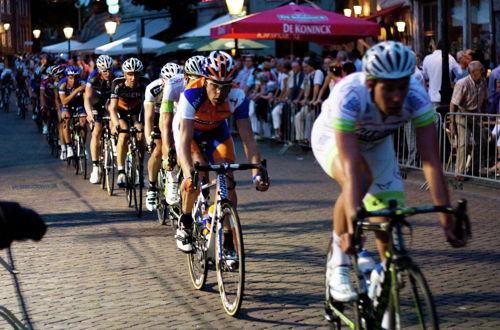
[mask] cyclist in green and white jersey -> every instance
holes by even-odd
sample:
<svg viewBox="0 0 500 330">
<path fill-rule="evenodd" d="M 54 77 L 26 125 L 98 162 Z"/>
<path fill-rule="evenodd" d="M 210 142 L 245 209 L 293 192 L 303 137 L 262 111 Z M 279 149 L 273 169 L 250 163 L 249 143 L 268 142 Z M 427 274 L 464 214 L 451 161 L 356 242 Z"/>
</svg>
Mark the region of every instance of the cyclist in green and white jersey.
<svg viewBox="0 0 500 330">
<path fill-rule="evenodd" d="M 378 44 L 369 49 L 363 59 L 363 72 L 355 73 L 346 77 L 337 84 L 328 98 L 323 104 L 321 113 L 314 125 L 312 133 L 312 146 L 314 154 L 324 171 L 341 185 L 342 191 L 336 202 L 334 209 L 334 228 L 332 244 L 332 257 L 327 263 L 326 283 L 331 297 L 338 301 L 345 302 L 355 300 L 357 296 L 349 281 L 349 274 L 350 259 L 347 254 L 353 253 L 352 238 L 354 231 L 352 219 L 362 202 L 368 211 L 386 208 L 390 200 L 396 200 L 400 206 L 404 203 L 403 186 L 394 150 L 392 133 L 410 119 L 416 128 L 417 144 L 423 164 L 424 175 L 429 183 L 433 202 L 438 205 L 450 205 L 449 195 L 439 158 L 437 129 L 434 124 L 434 111 L 427 93 L 423 87 L 416 79 L 411 77 L 415 70 L 415 56 L 409 48 L 398 42 L 387 41 Z M 455 221 L 452 215 L 440 214 L 440 220 L 446 238 L 453 247 L 460 247 L 466 244 L 464 237 L 454 237 Z M 380 232 L 377 236 L 377 246 L 381 260 L 385 259 L 387 237 Z"/>
<path fill-rule="evenodd" d="M 163 96 L 164 85 L 173 77 L 177 75 L 182 75 L 183 71 L 182 67 L 175 63 L 168 63 L 161 68 L 160 77 L 149 84 L 146 88 L 144 104 L 145 118 L 145 125 L 146 141 L 151 153 L 148 163 L 148 171 L 149 187 L 147 192 L 146 205 L 148 210 L 152 211 L 156 210 L 157 194 L 157 179 L 161 164 L 162 155 L 168 155 L 168 149 L 162 151 L 161 134 L 159 130 L 160 116 L 160 107 Z M 154 139 L 157 140 L 153 148 L 153 131 L 156 136 Z"/>
<path fill-rule="evenodd" d="M 169 79 L 165 84 L 162 100 L 160 128 L 162 136 L 163 150 L 168 151 L 175 148 L 174 136 L 173 131 L 173 126 L 179 127 L 179 121 L 178 117 L 174 117 L 176 106 L 179 101 L 181 95 L 190 80 L 195 80 L 204 76 L 203 65 L 205 57 L 198 55 L 189 58 L 186 62 L 184 68 L 184 75 L 176 75 Z M 170 167 L 167 171 L 167 185 L 166 200 L 168 204 L 174 204 L 178 202 L 180 198 L 178 190 L 178 184 L 175 172 Z"/>
</svg>

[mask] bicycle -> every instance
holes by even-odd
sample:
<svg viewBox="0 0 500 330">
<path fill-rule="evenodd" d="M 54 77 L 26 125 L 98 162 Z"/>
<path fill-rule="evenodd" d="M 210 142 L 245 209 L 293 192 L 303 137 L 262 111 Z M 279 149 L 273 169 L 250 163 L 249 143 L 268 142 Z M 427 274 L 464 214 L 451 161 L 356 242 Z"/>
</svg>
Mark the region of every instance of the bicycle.
<svg viewBox="0 0 500 330">
<path fill-rule="evenodd" d="M 143 196 L 144 182 L 143 165 L 139 149 L 139 142 L 137 135 L 144 132 L 142 129 L 138 129 L 133 126 L 125 130 L 119 128 L 119 133 L 129 133 L 130 137 L 128 140 L 128 150 L 125 163 L 125 173 L 127 178 L 125 187 L 126 191 L 126 196 L 129 207 L 134 207 L 136 212 L 137 217 L 140 217 L 142 213 Z"/>
<path fill-rule="evenodd" d="M 71 138 L 71 145 L 67 146 L 70 148 L 73 148 L 73 159 L 70 157 L 67 158 L 68 166 L 70 166 L 72 161 L 74 166 L 75 172 L 75 176 L 82 172 L 83 176 L 83 179 L 87 179 L 87 158 L 84 137 L 83 139 L 82 132 L 83 129 L 80 125 L 80 118 L 86 117 L 86 114 L 78 114 L 78 110 L 75 110 L 73 115 L 71 115 L 69 123 L 69 127 Z M 63 118 L 62 121 L 66 120 L 68 119 Z"/>
<path fill-rule="evenodd" d="M 168 156 L 167 163 L 163 162 L 159 172 L 157 181 L 158 185 L 157 217 L 157 219 L 160 225 L 166 225 L 168 219 L 170 220 L 174 235 L 177 229 L 177 222 L 182 213 L 181 208 L 181 200 L 174 204 L 168 204 L 166 200 L 167 180 L 167 168 L 173 169 L 175 173 L 177 182 L 182 182 L 182 171 L 180 167 L 177 163 L 175 150 L 174 148 L 170 148 Z"/>
<path fill-rule="evenodd" d="M 116 168 L 115 163 L 114 151 L 116 147 L 116 137 L 112 135 L 109 127 L 110 117 L 105 115 L 102 119 L 102 132 L 100 140 L 100 147 L 99 164 L 101 171 L 101 186 L 103 190 L 106 189 L 109 196 L 113 196 L 112 195 L 114 191 L 115 171 Z"/>
<path fill-rule="evenodd" d="M 31 104 L 31 99 L 28 93 L 28 92 L 27 88 L 21 88 L 18 92 L 17 98 L 18 112 L 18 116 L 21 120 L 26 118 L 26 113 L 28 105 Z"/>
<path fill-rule="evenodd" d="M 239 217 L 236 209 L 229 199 L 226 178 L 227 172 L 239 170 L 260 169 L 263 181 L 268 182 L 266 163 L 264 159 L 260 164 L 236 164 L 206 165 L 195 164 L 191 175 L 195 188 L 198 184 L 198 172 L 203 171 L 213 171 L 218 174 L 215 182 L 203 184 L 199 195 L 194 204 L 192 214 L 193 218 L 192 235 L 192 251 L 187 256 L 189 274 L 194 287 L 199 290 L 204 287 L 208 270 L 208 260 L 214 262 L 216 266 L 217 278 L 219 292 L 224 309 L 228 315 L 234 316 L 240 309 L 244 292 L 245 268 L 245 262 L 243 237 Z M 208 227 L 205 218 L 208 206 L 209 196 L 209 187 L 217 186 L 218 197 L 214 208 L 213 219 Z M 223 229 L 223 223 L 229 224 L 231 230 L 225 233 Z"/>
<path fill-rule="evenodd" d="M 471 237 L 470 223 L 466 210 L 466 200 L 460 200 L 456 209 L 448 206 L 397 207 L 396 201 L 391 200 L 388 209 L 369 212 L 362 208 L 358 209 L 357 213 L 353 220 L 356 225 L 353 240 L 355 251 L 360 251 L 362 243 L 364 231 L 376 231 L 388 233 L 388 248 L 381 275 L 381 290 L 372 296 L 372 301 L 366 291 L 366 282 L 363 275 L 359 273 L 357 252 L 352 255 L 351 259 L 354 270 L 354 285 L 358 293 L 358 299 L 351 303 L 343 303 L 335 301 L 330 297 L 328 286 L 326 291 L 325 314 L 326 319 L 334 329 L 341 329 L 341 320 L 352 329 L 381 329 L 383 318 L 388 317 L 389 329 L 400 329 L 410 327 L 418 327 L 422 329 L 439 329 L 439 323 L 431 292 L 423 274 L 410 257 L 404 243 L 403 228 L 408 226 L 411 235 L 411 225 L 404 219 L 409 216 L 418 214 L 438 212 L 454 214 L 457 220 L 456 235 L 461 238 L 464 232 Z M 367 220 L 372 217 L 388 217 L 390 221 L 381 223 Z M 345 310 L 352 304 L 350 312 L 353 316 L 349 317 Z M 328 258 L 332 257 L 330 250 Z"/>
<path fill-rule="evenodd" d="M 10 99 L 11 87 L 10 85 L 5 85 L 4 87 L 3 85 L 1 92 L 2 92 L 1 99 L 2 107 L 4 112 L 9 112 Z"/>
<path fill-rule="evenodd" d="M 48 128 L 47 141 L 49 145 L 51 152 L 52 156 L 58 157 L 59 147 L 59 128 L 57 116 L 56 109 L 52 108 L 50 109 L 46 109 L 48 118 Z"/>
</svg>

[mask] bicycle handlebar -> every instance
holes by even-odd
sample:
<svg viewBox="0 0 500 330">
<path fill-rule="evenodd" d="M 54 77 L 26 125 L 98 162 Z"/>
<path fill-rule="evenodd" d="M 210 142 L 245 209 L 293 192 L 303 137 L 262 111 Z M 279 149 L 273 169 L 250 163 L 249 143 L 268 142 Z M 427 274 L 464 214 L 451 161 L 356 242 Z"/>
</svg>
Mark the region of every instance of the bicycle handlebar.
<svg viewBox="0 0 500 330">
<path fill-rule="evenodd" d="M 198 162 L 196 162 L 191 170 L 191 176 L 195 189 L 197 189 L 199 179 L 198 175 L 200 171 L 204 172 L 209 171 L 217 172 L 219 174 L 224 174 L 230 171 L 258 169 L 261 171 L 261 175 L 264 182 L 268 182 L 267 163 L 265 159 L 258 164 L 233 164 L 225 163 L 218 165 L 202 165 Z"/>
<path fill-rule="evenodd" d="M 375 217 L 382 217 L 409 216 L 419 214 L 439 212 L 442 213 L 454 214 L 456 218 L 455 233 L 456 237 L 463 237 L 464 232 L 469 238 L 472 237 L 470 220 L 467 213 L 467 202 L 464 198 L 463 200 L 458 200 L 456 209 L 448 205 L 429 206 L 411 207 L 397 207 L 394 201 L 390 201 L 390 207 L 386 209 L 374 211 L 368 211 L 363 207 L 359 207 L 356 214 L 352 220 L 355 224 L 361 224 L 361 226 L 373 229 L 382 229 L 387 227 L 388 223 L 377 223 L 366 220 L 366 218 Z"/>
</svg>

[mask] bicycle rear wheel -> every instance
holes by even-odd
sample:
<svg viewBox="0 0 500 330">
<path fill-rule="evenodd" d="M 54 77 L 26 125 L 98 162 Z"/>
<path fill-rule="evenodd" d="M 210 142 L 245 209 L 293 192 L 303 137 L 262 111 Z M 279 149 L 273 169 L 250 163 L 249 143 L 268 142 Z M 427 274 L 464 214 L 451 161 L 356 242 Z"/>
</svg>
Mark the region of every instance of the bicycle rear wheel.
<svg viewBox="0 0 500 330">
<path fill-rule="evenodd" d="M 187 259 L 189 274 L 193 285 L 195 289 L 200 290 L 204 287 L 206 280 L 208 269 L 208 261 L 206 247 L 207 240 L 203 232 L 204 223 L 203 222 L 203 213 L 199 206 L 198 208 L 193 214 L 192 239 L 192 249 L 191 253 L 187 254 Z M 197 205 L 201 206 L 201 203 L 197 202 Z"/>
<path fill-rule="evenodd" d="M 226 202 L 222 204 L 221 219 L 225 219 L 229 222 L 231 230 L 230 233 L 224 234 L 222 227 L 222 223 L 217 223 L 216 234 L 216 266 L 219 291 L 223 306 L 227 314 L 233 316 L 239 311 L 242 301 L 244 290 L 245 269 L 244 264 L 244 247 L 242 233 L 238 215 L 234 207 L 230 203 Z"/>
<path fill-rule="evenodd" d="M 422 273 L 418 267 L 410 262 L 397 272 L 397 284 L 398 286 L 397 295 L 391 294 L 389 302 L 389 324 L 391 328 L 406 329 L 439 329 L 438 319 L 432 295 L 427 283 Z"/>
<path fill-rule="evenodd" d="M 115 171 L 115 160 L 114 158 L 112 146 L 110 141 L 109 140 L 107 144 L 106 142 L 106 146 L 104 158 L 105 176 L 106 180 L 106 187 L 109 197 L 113 194 L 114 189 Z"/>
</svg>

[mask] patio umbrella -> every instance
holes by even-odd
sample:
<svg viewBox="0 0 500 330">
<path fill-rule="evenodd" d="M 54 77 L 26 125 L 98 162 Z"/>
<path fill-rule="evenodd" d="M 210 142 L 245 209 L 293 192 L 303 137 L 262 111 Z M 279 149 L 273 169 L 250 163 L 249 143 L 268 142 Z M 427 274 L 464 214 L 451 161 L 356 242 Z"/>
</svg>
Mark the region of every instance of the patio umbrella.
<svg viewBox="0 0 500 330">
<path fill-rule="evenodd" d="M 212 41 L 207 37 L 190 37 L 168 43 L 164 46 L 157 49 L 156 52 L 159 56 L 160 55 L 167 53 L 185 50 L 190 50 L 194 51 L 194 50 L 207 44 L 207 42 Z"/>
<path fill-rule="evenodd" d="M 327 11 L 294 4 L 290 4 L 270 10 L 260 12 L 238 19 L 212 27 L 210 31 L 210 38 L 215 39 L 223 38 L 240 39 L 274 39 L 309 41 L 323 43 L 344 42 L 370 36 L 379 36 L 380 25 L 376 23 L 349 17 L 339 14 Z"/>
<path fill-rule="evenodd" d="M 42 52 L 53 53 L 64 53 L 68 51 L 68 41 L 64 41 L 59 43 L 50 45 L 49 46 L 45 46 L 42 48 Z M 71 50 L 73 50 L 78 46 L 83 44 L 79 42 L 74 40 L 70 40 L 70 44 Z"/>
<path fill-rule="evenodd" d="M 196 49 L 199 52 L 203 51 L 222 50 L 228 50 L 233 49 L 237 46 L 233 39 L 217 39 L 219 40 L 214 40 Z M 265 49 L 270 47 L 258 42 L 246 39 L 239 39 L 238 42 L 238 49 Z"/>
<path fill-rule="evenodd" d="M 96 48 L 95 51 L 96 54 L 118 55 L 125 54 L 137 54 L 137 39 L 135 33 L 134 35 L 114 41 Z M 142 37 L 142 53 L 152 53 L 157 52 L 158 48 L 162 47 L 166 45 L 164 42 L 146 37 Z"/>
</svg>

